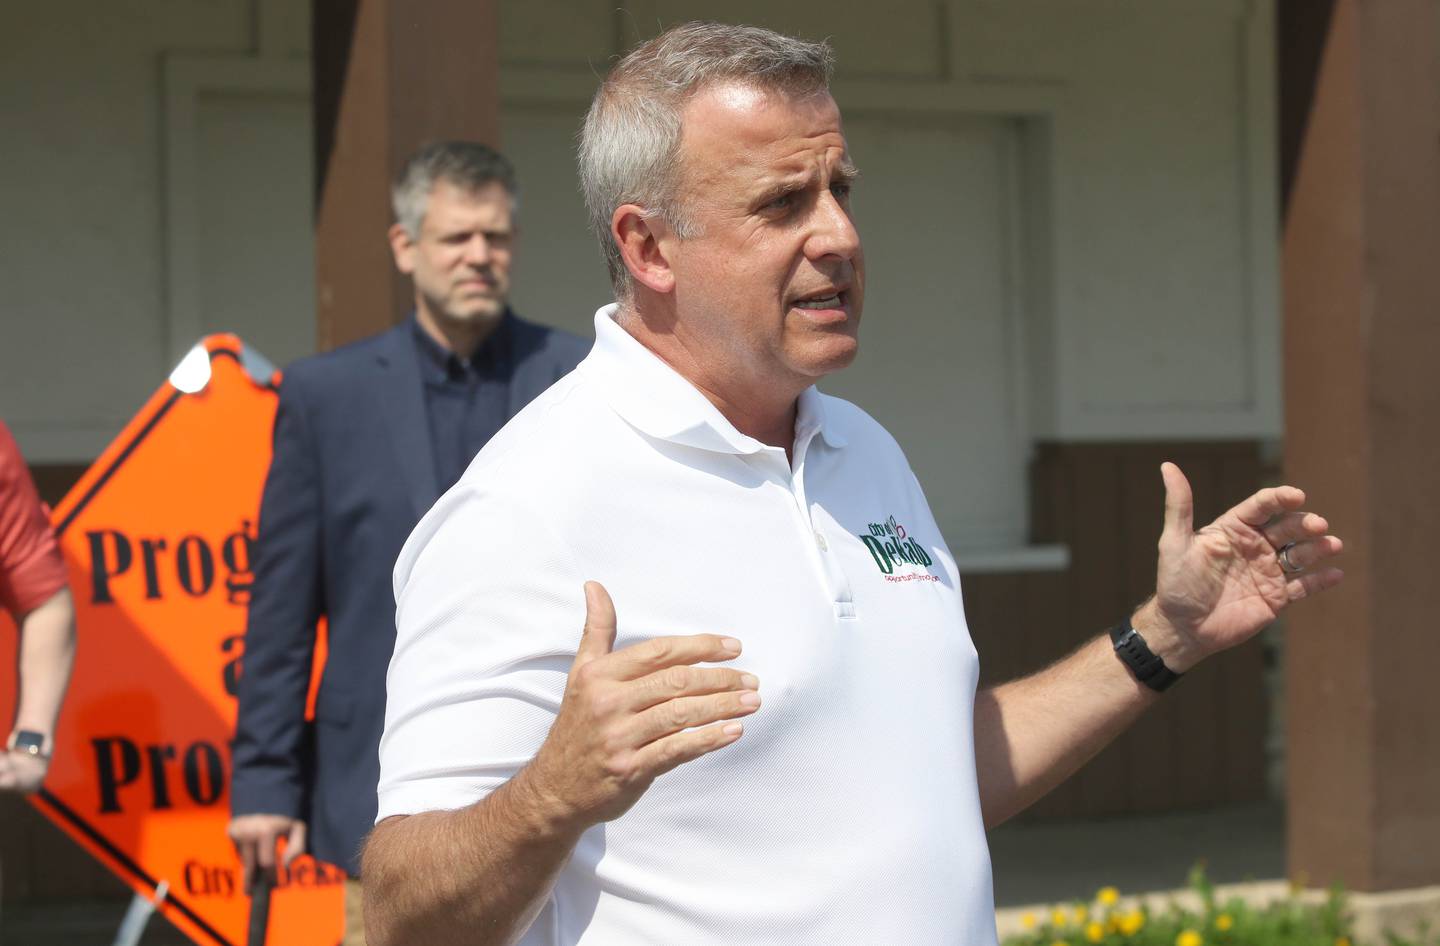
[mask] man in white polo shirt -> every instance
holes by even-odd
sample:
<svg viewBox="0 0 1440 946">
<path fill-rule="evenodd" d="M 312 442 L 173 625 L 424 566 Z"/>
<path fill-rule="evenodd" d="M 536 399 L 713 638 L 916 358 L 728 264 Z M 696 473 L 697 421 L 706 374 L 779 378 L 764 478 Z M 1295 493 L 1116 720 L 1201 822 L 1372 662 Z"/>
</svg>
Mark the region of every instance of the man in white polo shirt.
<svg viewBox="0 0 1440 946">
<path fill-rule="evenodd" d="M 580 174 L 620 301 L 597 312 L 593 354 L 504 428 L 413 533 L 396 567 L 398 637 L 390 671 L 377 826 L 364 854 L 371 943 L 674 944 L 863 943 L 994 944 L 995 930 L 985 828 L 1024 808 L 1100 749 L 1197 660 L 1250 637 L 1288 603 L 1340 580 L 1324 563 L 1341 546 L 1293 487 L 1261 491 L 1200 532 L 1191 529 L 1189 484 L 1172 464 L 1164 468 L 1168 504 L 1155 593 L 1124 628 L 1033 677 L 976 693 L 977 659 L 965 622 L 956 567 L 897 443 L 858 407 L 817 393 L 813 382 L 854 359 L 864 286 L 863 253 L 848 207 L 852 168 L 829 84 L 829 48 L 750 28 L 690 23 L 636 48 L 606 79 L 586 120 Z"/>
</svg>

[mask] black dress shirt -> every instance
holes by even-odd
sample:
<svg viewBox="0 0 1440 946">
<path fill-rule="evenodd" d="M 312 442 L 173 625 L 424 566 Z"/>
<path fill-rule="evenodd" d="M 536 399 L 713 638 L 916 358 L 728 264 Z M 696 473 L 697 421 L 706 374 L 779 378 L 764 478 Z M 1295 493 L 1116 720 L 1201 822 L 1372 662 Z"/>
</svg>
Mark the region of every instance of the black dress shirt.
<svg viewBox="0 0 1440 946">
<path fill-rule="evenodd" d="M 507 309 L 496 327 L 469 360 L 463 360 L 435 340 L 415 321 L 413 325 L 421 372 L 438 488 L 443 493 L 459 479 L 475 455 L 507 421 L 510 387 L 513 365 L 511 322 L 513 317 Z"/>
</svg>

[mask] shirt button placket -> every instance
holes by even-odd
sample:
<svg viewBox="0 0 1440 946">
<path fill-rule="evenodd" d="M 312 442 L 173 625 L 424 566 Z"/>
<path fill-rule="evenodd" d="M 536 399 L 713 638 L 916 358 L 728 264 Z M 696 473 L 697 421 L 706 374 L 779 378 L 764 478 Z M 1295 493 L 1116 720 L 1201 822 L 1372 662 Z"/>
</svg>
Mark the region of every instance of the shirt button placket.
<svg viewBox="0 0 1440 946">
<path fill-rule="evenodd" d="M 852 620 L 858 618 L 853 599 L 853 592 L 848 578 L 814 514 L 809 508 L 801 477 L 797 475 L 795 485 L 795 498 L 804 510 L 802 517 L 811 530 L 820 568 L 837 619 Z"/>
</svg>

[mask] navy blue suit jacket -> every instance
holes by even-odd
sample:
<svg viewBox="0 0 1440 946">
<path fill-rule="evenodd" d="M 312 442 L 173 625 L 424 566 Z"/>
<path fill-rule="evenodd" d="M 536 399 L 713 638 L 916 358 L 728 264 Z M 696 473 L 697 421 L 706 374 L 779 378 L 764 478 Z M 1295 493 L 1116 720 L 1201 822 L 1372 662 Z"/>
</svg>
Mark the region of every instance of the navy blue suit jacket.
<svg viewBox="0 0 1440 946">
<path fill-rule="evenodd" d="M 359 846 L 375 819 L 379 739 L 383 726 L 386 674 L 395 636 L 392 568 L 405 539 L 439 495 L 413 328 L 409 319 L 390 331 L 295 363 L 284 373 L 274 431 L 274 454 L 263 492 L 233 753 L 232 814 L 279 813 L 307 821 L 310 852 L 359 876 Z M 576 336 L 516 319 L 513 324 L 513 370 L 509 387 L 509 417 L 579 363 L 590 344 Z M 328 621 L 328 657 L 318 693 L 313 728 L 303 718 L 319 617 Z"/>
</svg>

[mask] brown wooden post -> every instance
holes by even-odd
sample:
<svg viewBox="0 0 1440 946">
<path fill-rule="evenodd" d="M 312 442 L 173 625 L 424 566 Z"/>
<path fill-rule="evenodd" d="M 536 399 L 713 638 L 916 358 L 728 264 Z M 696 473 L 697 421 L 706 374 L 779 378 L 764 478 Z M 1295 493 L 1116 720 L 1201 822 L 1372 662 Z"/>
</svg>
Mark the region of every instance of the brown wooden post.
<svg viewBox="0 0 1440 946">
<path fill-rule="evenodd" d="M 499 144 L 498 33 L 497 0 L 313 0 L 313 55 L 317 189 L 316 230 L 317 342 L 322 351 L 394 325 L 413 303 L 410 285 L 394 269 L 384 234 L 392 221 L 388 193 L 394 173 L 412 151 L 428 141 L 461 138 Z"/>
<path fill-rule="evenodd" d="M 1440 629 L 1435 595 L 1440 489 L 1440 0 L 1337 0 L 1291 194 L 1284 240 L 1286 463 L 1289 480 L 1305 487 L 1346 543 L 1346 584 L 1323 600 L 1300 606 L 1289 619 L 1287 647 L 1289 867 L 1292 877 L 1316 886 L 1338 881 L 1355 891 L 1390 891 L 1440 884 Z"/>
</svg>

